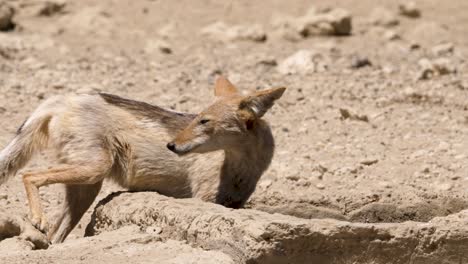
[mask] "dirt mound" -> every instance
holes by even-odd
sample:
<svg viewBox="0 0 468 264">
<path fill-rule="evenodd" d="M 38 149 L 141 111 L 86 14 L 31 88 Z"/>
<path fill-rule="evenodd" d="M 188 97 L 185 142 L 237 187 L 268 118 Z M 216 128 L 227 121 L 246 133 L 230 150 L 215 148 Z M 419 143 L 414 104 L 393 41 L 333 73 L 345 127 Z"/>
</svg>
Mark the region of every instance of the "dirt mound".
<svg viewBox="0 0 468 264">
<path fill-rule="evenodd" d="M 49 247 L 49 243 L 45 235 L 33 227 L 29 220 L 16 216 L 7 215 L 3 213 L 0 213 L 0 251 L 7 251 L 11 250 L 11 246 L 15 245 L 23 249 L 45 249 Z"/>
<path fill-rule="evenodd" d="M 313 262 L 328 263 L 404 263 L 416 260 L 425 263 L 440 263 L 467 260 L 463 252 L 468 252 L 468 224 L 467 220 L 468 210 L 443 218 L 436 218 L 428 223 L 408 222 L 400 224 L 366 224 L 352 223 L 333 220 L 306 220 L 278 214 L 270 214 L 254 210 L 231 210 L 218 205 L 203 203 L 194 199 L 172 199 L 153 193 L 117 193 L 105 199 L 97 206 L 90 224 L 87 229 L 87 235 L 94 235 L 128 226 L 136 226 L 143 231 L 158 228 L 157 236 L 163 240 L 172 239 L 183 240 L 194 246 L 223 252 L 239 263 L 309 263 Z"/>
<path fill-rule="evenodd" d="M 150 234 L 142 232 L 135 228 L 129 227 L 112 232 L 107 232 L 95 237 L 75 239 L 64 244 L 53 245 L 47 250 L 28 251 L 17 245 L 10 245 L 8 249 L 0 247 L 0 251 L 2 263 L 14 263 L 16 264 L 37 263 L 115 263 L 120 264 L 132 262 L 133 263 L 154 263 L 154 262 L 166 264 L 186 263 L 195 264 L 215 264 L 219 263 L 234 264 L 235 262 L 227 255 L 221 252 L 212 250 L 208 251 L 201 249 L 192 247 L 185 242 L 181 241 L 169 240 L 162 241 L 157 235 Z M 23 256 L 27 253 L 27 257 Z"/>
</svg>

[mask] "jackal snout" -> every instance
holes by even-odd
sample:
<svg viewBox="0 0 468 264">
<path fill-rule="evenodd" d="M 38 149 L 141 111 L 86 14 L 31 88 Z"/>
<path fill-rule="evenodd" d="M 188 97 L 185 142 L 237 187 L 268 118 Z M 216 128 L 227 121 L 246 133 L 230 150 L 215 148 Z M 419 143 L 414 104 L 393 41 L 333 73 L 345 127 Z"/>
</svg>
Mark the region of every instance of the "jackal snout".
<svg viewBox="0 0 468 264">
<path fill-rule="evenodd" d="M 166 144 L 167 148 L 173 152 L 179 155 L 183 155 L 192 152 L 202 153 L 219 149 L 213 144 L 214 133 L 214 129 L 212 125 L 216 122 L 212 122 L 212 124 L 206 124 L 204 120 L 199 122 L 200 117 L 198 116 L 192 122 L 190 125 L 180 132 L 178 134 L 173 141 Z"/>
<path fill-rule="evenodd" d="M 168 144 L 166 145 L 168 149 L 174 152 L 175 152 L 175 147 L 176 147 L 175 143 L 171 142 L 168 142 L 170 143 L 166 143 Z"/>
</svg>

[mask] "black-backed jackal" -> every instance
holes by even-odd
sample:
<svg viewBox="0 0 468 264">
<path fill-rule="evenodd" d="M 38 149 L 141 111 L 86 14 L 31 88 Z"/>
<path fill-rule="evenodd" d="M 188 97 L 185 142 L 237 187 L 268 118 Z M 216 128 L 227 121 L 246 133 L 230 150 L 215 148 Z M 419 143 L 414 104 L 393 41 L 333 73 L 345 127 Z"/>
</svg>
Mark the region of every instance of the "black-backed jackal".
<svg viewBox="0 0 468 264">
<path fill-rule="evenodd" d="M 39 229 L 47 233 L 53 243 L 62 242 L 78 222 L 97 196 L 105 178 L 111 178 L 122 186 L 132 190 L 151 190 L 173 197 L 195 197 L 234 208 L 242 207 L 253 191 L 260 177 L 270 164 L 274 150 L 274 141 L 269 125 L 261 119 L 264 114 L 283 93 L 286 88 L 277 88 L 258 92 L 245 96 L 240 95 L 235 87 L 225 78 L 219 76 L 215 86 L 216 102 L 197 115 L 174 112 L 142 102 L 135 101 L 108 94 L 61 96 L 48 99 L 38 107 L 19 129 L 17 135 L 0 153 L 0 184 L 27 164 L 33 154 L 45 149 L 52 150 L 56 155 L 58 165 L 47 170 L 22 173 L 31 213 L 31 221 Z M 60 217 L 50 230 L 41 206 L 39 187 L 56 183 L 66 184 L 66 200 Z"/>
</svg>

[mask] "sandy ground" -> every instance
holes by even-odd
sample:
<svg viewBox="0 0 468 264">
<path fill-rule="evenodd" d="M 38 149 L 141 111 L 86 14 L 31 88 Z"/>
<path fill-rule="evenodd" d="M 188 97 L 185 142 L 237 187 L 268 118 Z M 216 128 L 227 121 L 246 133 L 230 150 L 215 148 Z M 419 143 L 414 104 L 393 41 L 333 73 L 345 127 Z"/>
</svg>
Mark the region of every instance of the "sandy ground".
<svg viewBox="0 0 468 264">
<path fill-rule="evenodd" d="M 116 1 L 112 0 L 52 2 L 5 1 L 15 9 L 15 30 L 0 32 L 0 146 L 6 146 L 23 120 L 46 98 L 59 94 L 104 91 L 178 110 L 196 113 L 213 100 L 213 81 L 220 72 L 245 92 L 277 86 L 285 86 L 289 89 L 266 117 L 272 126 L 277 146 L 272 164 L 261 180 L 247 207 L 273 213 L 277 212 L 305 218 L 332 218 L 363 223 L 417 221 L 426 222 L 435 217 L 453 214 L 468 208 L 468 66 L 466 59 L 468 52 L 468 1 L 414 1 L 422 16 L 414 18 L 400 14 L 397 1 L 302 1 L 208 1 Z M 289 17 L 299 21 L 314 6 L 319 14 L 328 8 L 343 8 L 351 13 L 353 32 L 347 36 L 317 35 L 303 36 L 293 29 L 277 25 Z M 140 262 L 151 262 L 151 255 L 144 259 L 146 247 L 122 236 L 133 232 L 115 231 L 86 240 L 80 239 L 93 211 L 89 211 L 66 242 L 83 249 L 102 241 L 123 239 L 127 245 L 134 245 Z M 28 208 L 21 179 L 16 177 L 0 187 L 0 210 L 6 214 L 27 215 Z M 231 261 L 224 253 L 206 252 L 179 241 L 155 242 L 154 250 L 161 249 L 161 256 L 173 256 L 175 247 L 188 256 L 200 256 L 192 263 L 221 263 Z M 46 210 L 51 220 L 63 198 L 60 185 L 40 189 Z M 207 27 L 219 21 L 226 23 L 225 31 L 237 27 L 231 35 L 223 35 L 223 30 L 206 35 Z M 11 261 L 27 264 L 30 253 L 19 251 Z M 97 200 L 121 188 L 107 183 Z M 53 261 L 43 252 L 33 258 L 39 263 Z M 164 263 L 187 263 L 187 258 L 173 259 L 162 257 Z M 301 59 L 292 62 L 288 64 L 288 58 L 295 54 Z M 71 252 L 70 259 L 77 261 L 77 254 Z M 95 263 L 104 262 L 103 258 L 95 258 Z M 88 254 L 99 255 L 97 249 Z M 47 162 L 34 161 L 41 166 Z M 67 259 L 65 254 L 57 263 Z"/>
</svg>

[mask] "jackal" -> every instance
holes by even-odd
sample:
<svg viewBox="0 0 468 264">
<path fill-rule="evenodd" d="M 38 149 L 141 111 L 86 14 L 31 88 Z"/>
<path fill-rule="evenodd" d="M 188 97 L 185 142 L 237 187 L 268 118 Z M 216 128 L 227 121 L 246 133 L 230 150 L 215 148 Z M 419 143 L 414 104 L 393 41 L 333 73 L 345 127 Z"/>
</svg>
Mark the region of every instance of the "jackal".
<svg viewBox="0 0 468 264">
<path fill-rule="evenodd" d="M 110 178 L 122 186 L 131 190 L 150 190 L 174 197 L 192 197 L 234 208 L 242 207 L 253 191 L 260 177 L 270 164 L 274 150 L 274 140 L 269 126 L 262 117 L 282 95 L 286 88 L 277 88 L 261 91 L 245 96 L 240 95 L 235 87 L 225 77 L 218 77 L 215 86 L 216 102 L 197 115 L 175 112 L 142 102 L 135 101 L 104 93 L 54 97 L 47 100 L 39 106 L 18 130 L 14 138 L 0 154 L 0 184 L 23 168 L 34 154 L 46 149 L 53 151 L 58 165 L 46 170 L 23 173 L 23 180 L 29 203 L 32 224 L 47 234 L 52 243 L 62 242 L 75 226 L 93 202 L 101 188 L 104 178 Z M 60 217 L 50 229 L 41 206 L 39 187 L 56 183 L 65 184 L 66 198 Z"/>
</svg>

